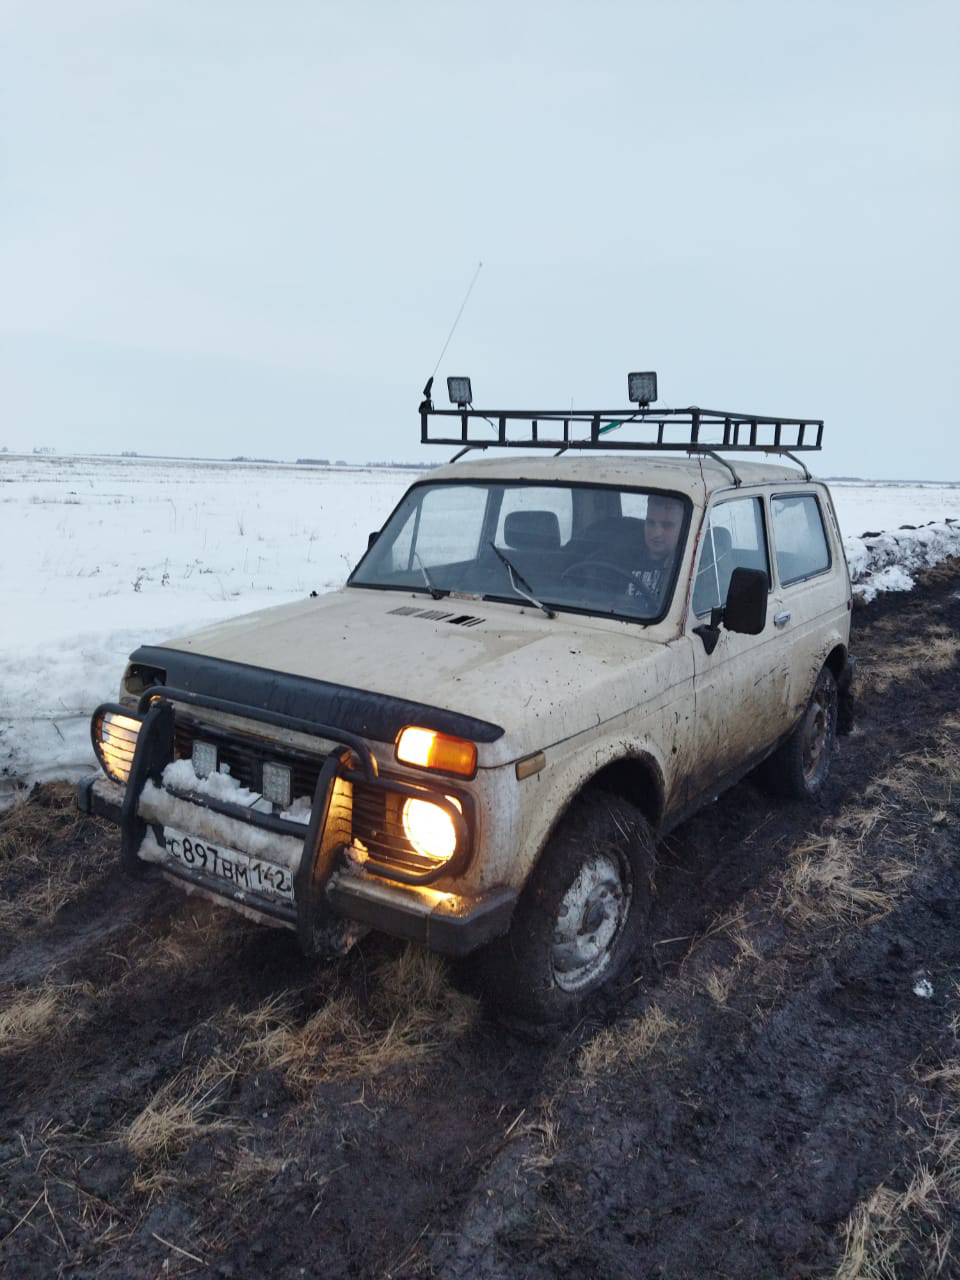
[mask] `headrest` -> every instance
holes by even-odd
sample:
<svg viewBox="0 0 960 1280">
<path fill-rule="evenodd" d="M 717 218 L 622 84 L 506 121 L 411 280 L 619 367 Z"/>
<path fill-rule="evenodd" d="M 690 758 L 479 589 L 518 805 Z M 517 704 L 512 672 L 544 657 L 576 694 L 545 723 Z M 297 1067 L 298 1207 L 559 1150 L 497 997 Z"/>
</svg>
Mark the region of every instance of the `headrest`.
<svg viewBox="0 0 960 1280">
<path fill-rule="evenodd" d="M 706 545 L 709 550 L 711 543 L 711 536 L 717 558 L 727 555 L 732 550 L 732 539 L 730 531 L 722 526 L 714 526 L 705 536 Z"/>
<path fill-rule="evenodd" d="M 633 548 L 642 548 L 644 544 L 644 519 L 636 517 L 617 516 L 599 519 L 585 529 L 582 535 L 585 540 L 602 543 L 608 546 L 624 549 Z"/>
<path fill-rule="evenodd" d="M 560 547 L 560 532 L 558 516 L 555 512 L 547 510 L 522 510 L 508 513 L 505 517 L 503 535 L 505 543 L 509 548 L 518 549 L 553 550 Z"/>
</svg>

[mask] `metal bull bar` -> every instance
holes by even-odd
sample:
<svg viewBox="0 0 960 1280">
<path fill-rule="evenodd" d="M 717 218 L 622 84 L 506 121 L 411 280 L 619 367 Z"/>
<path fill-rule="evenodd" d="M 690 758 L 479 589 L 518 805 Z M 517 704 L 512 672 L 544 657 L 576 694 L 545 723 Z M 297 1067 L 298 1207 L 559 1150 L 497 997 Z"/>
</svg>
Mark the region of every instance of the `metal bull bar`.
<svg viewBox="0 0 960 1280">
<path fill-rule="evenodd" d="M 164 867 L 167 872 L 295 927 L 301 948 L 308 954 L 317 953 L 322 926 L 333 920 L 323 894 L 338 852 L 344 847 L 339 824 L 331 819 L 331 808 L 336 802 L 334 781 L 361 782 L 414 798 L 426 797 L 449 813 L 456 831 L 458 849 L 467 849 L 468 826 L 464 815 L 441 794 L 425 787 L 379 777 L 377 762 L 368 745 L 356 734 L 333 726 L 187 690 L 156 684 L 143 691 L 136 713 L 142 718 L 120 814 L 122 866 L 134 876 L 144 876 L 147 866 L 138 854 L 149 823 L 139 815 L 140 796 L 148 779 L 160 787 L 163 768 L 174 759 L 174 702 L 225 713 L 335 742 L 341 749 L 326 754 L 319 771 L 306 832 L 302 824 L 209 796 L 183 795 L 169 788 L 169 794 L 216 813 L 274 833 L 302 841 L 303 851 L 294 875 L 294 906 L 258 897 L 254 904 L 241 890 L 224 881 L 212 886 L 207 878 L 182 866 Z M 407 883 L 425 884 L 450 867 L 441 867 L 432 873 L 412 875 L 370 859 L 368 869 Z M 130 716 L 130 708 L 121 704 L 107 704 L 104 709 Z"/>
</svg>

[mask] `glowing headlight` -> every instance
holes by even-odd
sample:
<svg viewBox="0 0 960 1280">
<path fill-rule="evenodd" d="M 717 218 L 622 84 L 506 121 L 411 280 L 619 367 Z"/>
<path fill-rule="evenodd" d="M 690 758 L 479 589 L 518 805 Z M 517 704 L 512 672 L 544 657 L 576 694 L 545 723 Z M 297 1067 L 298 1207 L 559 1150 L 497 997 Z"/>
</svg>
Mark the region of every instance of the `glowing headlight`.
<svg viewBox="0 0 960 1280">
<path fill-rule="evenodd" d="M 141 724 L 141 720 L 113 711 L 101 709 L 94 714 L 92 729 L 93 744 L 99 761 L 104 771 L 113 781 L 123 784 L 128 780 Z"/>
<path fill-rule="evenodd" d="M 451 858 L 456 848 L 456 830 L 451 816 L 436 804 L 420 799 L 408 798 L 403 805 L 402 814 L 403 829 L 413 848 L 422 856 L 443 862 Z M 453 797 L 448 796 L 444 798 L 462 812 L 462 805 Z"/>
</svg>

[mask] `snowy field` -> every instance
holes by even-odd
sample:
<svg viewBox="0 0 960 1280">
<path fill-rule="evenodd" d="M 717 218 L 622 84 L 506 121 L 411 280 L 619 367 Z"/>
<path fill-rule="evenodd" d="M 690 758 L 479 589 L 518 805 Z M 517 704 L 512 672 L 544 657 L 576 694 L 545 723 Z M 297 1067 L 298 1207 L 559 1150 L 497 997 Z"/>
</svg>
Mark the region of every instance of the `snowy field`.
<svg viewBox="0 0 960 1280">
<path fill-rule="evenodd" d="M 0 454 L 0 599 L 0 801 L 18 785 L 38 780 L 78 777 L 95 765 L 88 735 L 89 715 L 98 703 L 114 698 L 127 656 L 138 644 L 156 642 L 212 621 L 338 587 L 363 553 L 369 532 L 379 526 L 416 474 L 402 470 L 115 458 Z M 832 486 L 853 577 L 868 598 L 878 590 L 910 589 L 910 570 L 960 552 L 960 513 L 960 485 L 842 483 Z"/>
</svg>

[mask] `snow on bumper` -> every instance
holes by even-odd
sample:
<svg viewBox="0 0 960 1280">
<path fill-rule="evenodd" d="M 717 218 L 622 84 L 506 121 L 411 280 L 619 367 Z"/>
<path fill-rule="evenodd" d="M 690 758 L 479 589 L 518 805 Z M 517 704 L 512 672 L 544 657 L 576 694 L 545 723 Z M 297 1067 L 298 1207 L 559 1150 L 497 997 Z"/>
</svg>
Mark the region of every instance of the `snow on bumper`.
<svg viewBox="0 0 960 1280">
<path fill-rule="evenodd" d="M 296 929 L 305 948 L 304 916 L 327 915 L 331 923 L 350 922 L 422 943 L 445 954 L 463 955 L 506 931 L 517 899 L 514 890 L 499 887 L 471 897 L 428 886 L 400 885 L 368 873 L 344 858 L 320 887 L 300 872 L 306 847 L 307 826 L 302 839 L 264 830 L 238 818 L 214 812 L 147 781 L 142 790 L 135 818 L 146 826 L 135 851 L 137 862 L 165 875 L 189 892 L 198 892 L 259 921 Z M 122 824 L 125 788 L 99 775 L 78 783 L 78 806 L 84 811 Z M 192 843 L 187 863 L 171 843 L 186 834 Z M 343 949 L 335 943 L 336 929 L 329 929 L 331 949 Z M 313 919 L 308 933 L 315 933 Z"/>
</svg>

